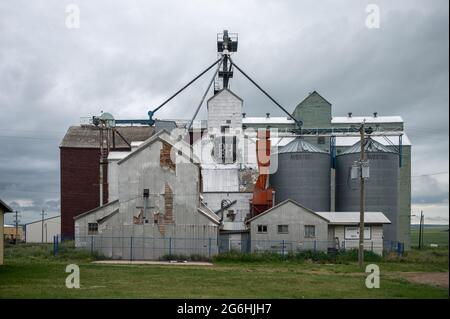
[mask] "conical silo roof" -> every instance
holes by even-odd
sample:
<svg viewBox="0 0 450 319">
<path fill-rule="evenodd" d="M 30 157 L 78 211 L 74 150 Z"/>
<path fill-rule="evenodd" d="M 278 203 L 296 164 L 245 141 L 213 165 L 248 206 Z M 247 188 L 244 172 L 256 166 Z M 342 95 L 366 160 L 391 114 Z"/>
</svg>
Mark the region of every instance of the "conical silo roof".
<svg viewBox="0 0 450 319">
<path fill-rule="evenodd" d="M 378 142 L 369 137 L 366 137 L 364 141 L 364 149 L 366 153 L 396 153 L 395 151 L 390 149 Z M 361 141 L 357 141 L 354 145 L 350 147 L 346 150 L 341 153 L 339 155 L 358 153 L 361 151 Z"/>
<path fill-rule="evenodd" d="M 327 153 L 327 152 L 317 147 L 301 138 L 295 138 L 295 139 L 286 145 L 280 148 L 278 151 L 279 154 L 286 153 L 296 153 L 300 152 L 305 153 Z"/>
</svg>

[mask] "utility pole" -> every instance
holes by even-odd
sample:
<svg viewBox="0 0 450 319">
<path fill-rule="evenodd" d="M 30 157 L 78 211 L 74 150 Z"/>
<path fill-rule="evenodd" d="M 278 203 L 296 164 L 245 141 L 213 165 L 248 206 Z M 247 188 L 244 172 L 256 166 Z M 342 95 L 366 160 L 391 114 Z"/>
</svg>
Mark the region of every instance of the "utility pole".
<svg viewBox="0 0 450 319">
<path fill-rule="evenodd" d="M 44 217 L 46 214 L 44 209 L 42 209 L 41 218 L 41 242 L 44 243 Z"/>
<path fill-rule="evenodd" d="M 359 267 L 362 268 L 364 261 L 364 221 L 365 199 L 365 184 L 363 172 L 363 168 L 365 159 L 365 126 L 364 121 L 360 128 L 360 161 L 359 165 L 360 185 L 360 221 L 359 240 L 359 244 L 358 259 Z"/>
<path fill-rule="evenodd" d="M 18 212 L 16 209 L 15 214 L 15 235 L 14 244 L 17 244 L 18 232 L 18 226 L 19 222 L 18 217 L 19 217 Z"/>
<path fill-rule="evenodd" d="M 422 210 L 421 212 L 419 228 L 419 249 L 421 249 L 423 244 L 423 236 L 424 220 L 424 215 Z"/>
</svg>

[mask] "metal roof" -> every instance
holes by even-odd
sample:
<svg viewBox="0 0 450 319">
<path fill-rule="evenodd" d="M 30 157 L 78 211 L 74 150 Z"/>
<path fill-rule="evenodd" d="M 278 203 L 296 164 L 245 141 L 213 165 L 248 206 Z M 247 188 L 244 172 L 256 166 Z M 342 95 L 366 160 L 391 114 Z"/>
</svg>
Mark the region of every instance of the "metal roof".
<svg viewBox="0 0 450 319">
<path fill-rule="evenodd" d="M 12 208 L 9 206 L 4 202 L 0 199 L 0 208 L 3 208 L 1 209 L 5 212 L 3 213 L 13 212 Z"/>
<path fill-rule="evenodd" d="M 327 152 L 315 146 L 301 138 L 297 138 L 292 141 L 286 145 L 278 149 L 278 154 L 287 153 L 295 153 L 299 152 L 306 153 L 327 153 Z"/>
<path fill-rule="evenodd" d="M 360 212 L 316 212 L 316 214 L 328 220 L 330 224 L 337 224 L 346 225 L 355 224 L 359 224 L 360 220 Z M 389 224 L 392 222 L 381 212 L 365 212 L 364 217 L 364 224 Z"/>
<path fill-rule="evenodd" d="M 388 148 L 382 144 L 376 141 L 369 137 L 364 139 L 364 149 L 366 153 L 396 153 L 395 151 Z M 350 154 L 359 153 L 361 150 L 361 141 L 358 141 L 352 146 L 348 149 L 339 154 L 339 155 Z"/>
<path fill-rule="evenodd" d="M 295 123 L 291 118 L 285 117 L 243 117 L 242 120 L 243 124 L 268 124 L 266 125 L 273 124 L 295 124 Z"/>
<path fill-rule="evenodd" d="M 83 125 L 81 126 L 71 126 L 67 131 L 60 145 L 61 148 L 100 148 L 100 135 L 98 127 L 91 125 Z M 117 126 L 116 129 L 130 144 L 133 141 L 143 141 L 148 139 L 154 132 L 154 128 L 149 126 Z M 116 135 L 115 140 L 116 148 L 130 148 L 120 137 Z"/>
<path fill-rule="evenodd" d="M 124 158 L 132 152 L 130 151 L 110 151 L 108 155 L 108 160 L 120 160 Z"/>
<path fill-rule="evenodd" d="M 399 144 L 399 136 L 397 135 L 387 136 L 389 135 L 376 136 L 372 135 L 371 138 L 375 141 L 383 145 L 384 146 L 391 146 L 393 145 L 398 146 Z M 360 137 L 354 136 L 336 136 L 336 146 L 352 146 L 356 143 L 360 141 Z M 411 141 L 410 141 L 408 136 L 404 133 L 403 133 L 401 141 L 401 145 L 405 146 L 409 146 L 411 145 Z"/>
<path fill-rule="evenodd" d="M 365 123 L 402 123 L 404 122 L 401 116 L 375 116 L 377 117 L 371 116 L 346 116 L 342 117 L 332 117 L 331 123 L 334 124 L 360 124 L 364 122 L 365 120 Z"/>
</svg>

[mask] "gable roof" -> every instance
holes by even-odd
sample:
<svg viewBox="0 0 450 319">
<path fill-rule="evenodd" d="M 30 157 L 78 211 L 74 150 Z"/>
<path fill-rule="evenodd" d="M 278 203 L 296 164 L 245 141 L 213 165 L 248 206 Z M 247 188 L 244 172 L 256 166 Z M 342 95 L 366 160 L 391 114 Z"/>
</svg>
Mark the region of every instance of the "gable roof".
<svg viewBox="0 0 450 319">
<path fill-rule="evenodd" d="M 119 209 L 117 209 L 113 211 L 109 214 L 99 219 L 97 219 L 97 223 L 99 223 L 99 224 L 105 221 L 111 217 L 115 215 L 119 212 Z"/>
<path fill-rule="evenodd" d="M 157 141 L 161 141 L 161 142 L 170 144 L 170 145 L 183 153 L 181 154 L 190 160 L 191 160 L 191 154 L 186 154 L 184 150 L 185 149 L 177 148 L 176 147 L 173 142 L 175 142 L 170 139 L 170 134 L 166 129 L 162 129 L 149 138 L 140 145 L 133 151 L 123 158 L 117 162 L 118 165 L 122 165 L 121 164 L 129 159 L 139 153 L 150 145 Z M 181 141 L 177 141 L 177 143 L 184 143 L 184 144 L 187 148 L 191 149 L 191 146 L 183 140 L 179 140 Z M 197 162 L 199 162 L 198 159 Z"/>
<path fill-rule="evenodd" d="M 104 208 L 116 203 L 120 201 L 117 199 L 101 206 L 99 206 L 93 209 L 86 212 L 85 212 L 73 217 L 74 221 L 75 220 L 87 215 Z"/>
<path fill-rule="evenodd" d="M 271 212 L 276 209 L 287 204 L 289 202 L 297 206 L 298 207 L 303 209 L 310 213 L 311 213 L 324 220 L 328 222 L 330 221 L 319 215 L 315 212 L 308 208 L 291 199 L 287 199 L 282 202 L 271 208 L 262 213 L 255 216 L 246 221 L 246 223 L 247 223 L 251 222 L 260 217 Z"/>
<path fill-rule="evenodd" d="M 67 131 L 60 145 L 60 148 L 100 148 L 100 137 L 99 128 L 93 125 L 83 125 L 81 126 L 71 126 Z M 130 143 L 133 141 L 142 141 L 147 139 L 154 133 L 154 127 L 147 126 L 116 126 L 116 130 Z M 115 140 L 116 148 L 130 148 L 120 137 L 116 136 Z"/>
<path fill-rule="evenodd" d="M 209 101 L 221 94 L 225 91 L 229 92 L 230 93 L 235 97 L 241 101 L 242 103 L 243 101 L 244 100 L 232 91 L 226 88 L 223 88 L 207 100 L 207 103 L 209 103 Z"/>
<path fill-rule="evenodd" d="M 205 216 L 218 225 L 220 224 L 220 221 L 219 216 L 218 216 L 208 207 L 201 201 L 201 204 L 199 208 L 196 210 Z"/>
<path fill-rule="evenodd" d="M 13 212 L 12 208 L 9 206 L 4 202 L 0 199 L 0 208 L 5 212 L 3 213 Z"/>
<path fill-rule="evenodd" d="M 321 95 L 315 90 L 314 91 L 308 94 L 308 96 L 307 96 L 299 103 L 296 105 L 298 106 L 302 104 L 310 98 L 311 96 L 316 95 L 318 96 L 327 103 L 331 106 L 332 104 Z"/>
</svg>

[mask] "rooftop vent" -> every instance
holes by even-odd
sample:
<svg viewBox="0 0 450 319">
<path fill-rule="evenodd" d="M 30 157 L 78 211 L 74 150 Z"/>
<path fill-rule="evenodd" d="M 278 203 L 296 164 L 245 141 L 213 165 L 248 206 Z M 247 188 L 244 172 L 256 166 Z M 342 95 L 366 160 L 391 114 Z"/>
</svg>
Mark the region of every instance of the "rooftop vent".
<svg viewBox="0 0 450 319">
<path fill-rule="evenodd" d="M 266 118 L 270 118 L 270 113 L 266 113 Z"/>
<path fill-rule="evenodd" d="M 376 112 L 374 112 L 373 114 L 373 118 L 374 116 L 376 118 L 378 113 Z"/>
<path fill-rule="evenodd" d="M 348 115 L 348 117 L 352 117 L 352 112 L 349 112 Z"/>
<path fill-rule="evenodd" d="M 244 113 L 246 112 L 242 113 L 242 117 L 245 118 L 246 117 L 246 113 Z"/>
</svg>

